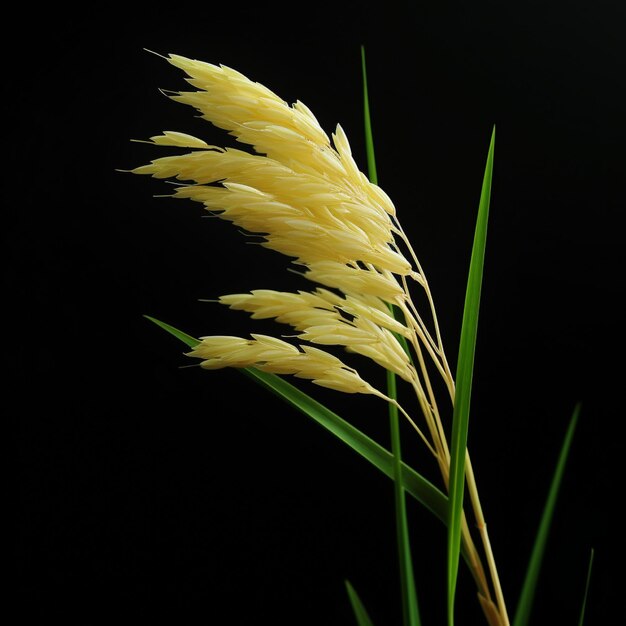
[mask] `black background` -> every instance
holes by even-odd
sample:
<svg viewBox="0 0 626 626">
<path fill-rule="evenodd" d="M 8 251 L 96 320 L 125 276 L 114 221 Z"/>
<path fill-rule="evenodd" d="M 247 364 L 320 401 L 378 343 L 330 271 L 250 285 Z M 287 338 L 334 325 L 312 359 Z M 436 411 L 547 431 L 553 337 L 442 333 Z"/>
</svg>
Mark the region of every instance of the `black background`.
<svg viewBox="0 0 626 626">
<path fill-rule="evenodd" d="M 469 443 L 509 610 L 513 611 L 558 450 L 575 403 L 583 407 L 548 546 L 534 614 L 535 624 L 576 624 L 590 549 L 596 548 L 587 624 L 617 623 L 622 616 L 620 575 L 623 522 L 615 507 L 622 499 L 621 263 L 625 125 L 623 121 L 626 12 L 621 3 L 480 3 L 452 7 L 388 2 L 372 10 L 359 3 L 269 5 L 250 9 L 202 4 L 153 9 L 135 20 L 122 11 L 23 16 L 6 21 L 19 43 L 5 53 L 4 293 L 7 417 L 14 433 L 9 479 L 14 500 L 10 506 L 14 623 L 111 624 L 354 624 L 342 580 L 351 579 L 378 625 L 400 624 L 391 482 L 317 426 L 234 371 L 205 372 L 188 366 L 180 344 L 141 317 L 148 313 L 196 335 L 284 331 L 199 299 L 258 288 L 305 289 L 277 254 L 249 244 L 229 223 L 203 218 L 201 206 L 152 196 L 169 191 L 164 183 L 115 171 L 140 165 L 168 150 L 132 142 L 171 129 L 194 134 L 221 146 L 233 140 L 156 90 L 183 88 L 182 73 L 143 48 L 225 64 L 268 86 L 288 102 L 304 101 L 329 133 L 341 122 L 360 167 L 365 170 L 359 46 L 366 45 L 379 182 L 393 200 L 432 286 L 450 361 L 455 359 L 473 228 L 491 128 L 497 126 L 493 189 Z M 425 626 L 444 623 L 445 531 L 412 501 L 409 506 L 418 591 Z M 388 434 L 383 403 L 301 386 L 387 446 Z M 466 571 L 459 581 L 458 624 L 483 624 Z M 406 456 L 437 480 L 415 437 L 406 431 Z M 363 376 L 380 383 L 380 373 L 363 363 Z"/>
</svg>

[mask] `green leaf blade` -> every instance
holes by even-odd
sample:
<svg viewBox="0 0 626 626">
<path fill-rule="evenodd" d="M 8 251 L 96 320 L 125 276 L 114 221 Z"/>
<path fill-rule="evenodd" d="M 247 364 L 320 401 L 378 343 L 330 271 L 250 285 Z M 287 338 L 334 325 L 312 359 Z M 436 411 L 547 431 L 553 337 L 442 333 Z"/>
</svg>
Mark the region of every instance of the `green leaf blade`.
<svg viewBox="0 0 626 626">
<path fill-rule="evenodd" d="M 374 146 L 369 101 L 366 65 L 365 50 L 364 46 L 361 46 L 362 77 L 363 85 L 363 101 L 365 132 L 365 145 L 368 168 L 368 173 L 370 181 L 374 184 L 378 184 Z"/>
<path fill-rule="evenodd" d="M 390 478 L 394 479 L 394 460 L 392 454 L 358 429 L 320 403 L 278 376 L 252 368 L 241 369 L 243 374 L 251 378 L 322 426 Z M 411 495 L 443 522 L 447 520 L 448 505 L 446 496 L 426 479 L 406 464 L 402 462 L 402 483 L 407 492 Z"/>
<path fill-rule="evenodd" d="M 176 328 L 168 324 L 148 315 L 144 315 L 144 317 L 175 337 L 187 345 L 191 348 L 195 348 L 200 342 L 199 340 Z"/>
<path fill-rule="evenodd" d="M 394 479 L 393 455 L 387 450 L 348 422 L 314 399 L 281 377 L 253 368 L 239 370 L 244 374 L 293 407 L 305 414 L 338 438 L 342 442 L 360 455 L 389 478 Z M 402 462 L 402 484 L 406 491 L 445 524 L 448 518 L 448 498 L 425 478 L 409 466 Z M 193 349 L 200 341 L 176 328 L 151 316 L 143 316 Z"/>
<path fill-rule="evenodd" d="M 449 486 L 448 555 L 447 564 L 448 586 L 448 625 L 454 626 L 454 602 L 461 544 L 461 530 L 465 481 L 465 467 L 474 361 L 487 234 L 487 227 L 490 202 L 495 140 L 495 126 L 493 127 L 482 186 L 467 285 L 459 349 L 456 377 L 456 390 L 451 439 L 451 456 Z"/>
<path fill-rule="evenodd" d="M 593 547 L 590 553 L 590 557 L 589 561 L 585 587 L 579 620 L 578 626 L 584 626 L 584 621 L 586 609 L 587 601 L 589 593 L 590 584 L 593 564 L 594 556 L 595 553 Z"/>
<path fill-rule="evenodd" d="M 358 626 L 374 626 L 370 617 L 354 588 L 348 580 L 344 580 L 349 598 Z"/>
<path fill-rule="evenodd" d="M 581 408 L 579 402 L 574 410 L 565 436 L 551 483 L 531 555 L 512 626 L 528 626 L 533 604 L 538 580 L 559 490 Z"/>
</svg>

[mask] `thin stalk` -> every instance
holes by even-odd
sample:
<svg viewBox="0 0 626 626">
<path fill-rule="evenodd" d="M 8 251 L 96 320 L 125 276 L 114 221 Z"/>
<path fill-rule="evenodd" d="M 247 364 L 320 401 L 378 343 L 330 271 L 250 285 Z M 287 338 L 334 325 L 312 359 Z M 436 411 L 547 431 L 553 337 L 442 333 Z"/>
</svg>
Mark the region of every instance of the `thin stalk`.
<svg viewBox="0 0 626 626">
<path fill-rule="evenodd" d="M 408 283 L 407 282 L 406 277 L 402 277 L 402 282 L 403 290 L 407 295 L 405 307 L 411 311 L 414 322 L 419 326 L 425 344 L 427 344 L 432 355 L 433 351 L 437 354 L 437 357 L 433 356 L 433 360 L 441 358 L 441 351 L 436 342 L 432 337 L 424 321 L 417 310 L 409 295 Z M 443 373 L 443 368 L 440 369 Z"/>
<path fill-rule="evenodd" d="M 401 445 L 399 415 L 395 405 L 389 404 L 391 439 L 391 449 L 394 461 L 394 480 L 395 510 L 398 556 L 400 569 L 403 621 L 404 626 L 418 626 L 420 621 L 416 598 L 414 577 L 410 552 L 410 545 L 406 507 L 405 492 L 402 481 Z M 396 377 L 393 372 L 387 371 L 387 380 L 388 394 L 393 398 L 396 394 Z"/>
<path fill-rule="evenodd" d="M 420 622 L 411 556 L 406 507 L 405 492 L 402 482 L 402 468 L 400 434 L 400 424 L 397 406 L 390 402 L 389 409 L 392 454 L 394 461 L 394 487 L 396 522 L 396 528 L 401 587 L 403 620 L 404 626 L 419 626 Z M 365 125 L 365 140 L 370 181 L 377 185 L 377 175 L 371 122 L 370 118 L 366 68 L 364 47 L 361 47 L 364 115 Z M 387 369 L 387 396 L 397 401 L 396 375 Z M 389 305 L 390 313 L 394 315 L 393 305 Z"/>
<path fill-rule="evenodd" d="M 435 457 L 438 463 L 446 491 L 449 485 L 449 476 L 450 456 L 445 435 L 439 429 L 441 422 L 439 416 L 435 417 L 426 401 L 422 387 L 417 380 L 413 387 L 418 397 L 422 399 L 420 405 L 437 451 Z M 461 534 L 469 559 L 470 569 L 478 588 L 480 594 L 487 602 L 491 604 L 491 594 L 485 571 L 468 526 L 465 514 L 463 514 L 461 525 Z"/>
<path fill-rule="evenodd" d="M 585 588 L 579 621 L 578 626 L 583 626 L 586 608 L 587 600 L 589 592 L 592 570 L 594 555 L 594 549 L 592 548 L 591 550 L 586 580 Z"/>
<path fill-rule="evenodd" d="M 497 571 L 477 490 L 473 472 L 470 465 L 469 474 L 472 487 L 468 488 L 479 528 L 498 607 L 497 610 L 491 599 L 491 594 L 483 566 L 470 533 L 465 516 L 463 516 L 461 534 L 469 555 L 472 573 L 479 589 L 481 604 L 490 623 L 493 623 L 494 610 L 503 615 L 506 621 L 497 623 L 508 626 L 508 618 Z M 436 449 L 439 466 L 446 489 L 448 489 L 450 456 L 447 441 L 423 358 L 423 354 L 417 339 L 416 324 L 411 312 L 405 306 L 400 308 L 409 322 L 409 327 L 413 334 L 411 341 L 418 359 L 431 404 L 426 403 L 424 391 L 421 385 L 415 387 L 416 395 L 425 399 L 420 404 Z M 453 403 L 455 394 L 454 383 L 449 368 L 446 376 L 440 363 L 434 356 L 428 344 L 422 340 L 447 384 Z M 424 287 L 431 303 L 430 289 Z M 444 362 L 446 357 L 442 355 Z"/>
<path fill-rule="evenodd" d="M 411 343 L 414 348 L 426 386 L 431 403 L 428 402 L 419 378 L 415 379 L 412 384 L 430 432 L 436 451 L 428 443 L 423 434 L 409 417 L 409 420 L 431 451 L 438 462 L 446 489 L 448 488 L 450 456 L 445 435 L 436 402 L 419 343 L 417 339 L 414 326 L 408 326 L 412 332 Z M 479 590 L 480 601 L 491 626 L 495 626 L 501 622 L 493 622 L 493 615 L 497 610 L 491 599 L 491 594 L 483 566 L 470 533 L 465 515 L 463 515 L 461 532 L 463 544 L 465 545 L 469 560 L 470 569 Z M 491 555 L 490 565 L 495 565 L 491 552 L 490 543 L 487 555 Z M 404 316 L 411 315 L 401 307 Z M 500 589 L 499 582 L 495 588 Z"/>
<path fill-rule="evenodd" d="M 445 356 L 444 348 L 433 298 L 424 272 L 412 246 L 409 239 L 404 232 L 400 224 L 398 222 L 397 226 L 405 243 L 422 279 L 419 283 L 424 289 L 429 303 L 430 308 L 438 344 L 441 353 L 442 361 L 448 375 L 452 378 L 451 370 L 450 369 Z"/>
<path fill-rule="evenodd" d="M 494 622 L 494 612 L 498 614 L 498 625 L 509 626 L 509 620 L 502 589 L 492 549 L 473 471 L 468 453 L 467 460 L 466 477 L 470 499 L 486 558 L 489 573 L 497 604 L 497 609 L 491 600 L 491 594 L 482 564 L 472 540 L 466 520 L 462 522 L 462 539 L 468 550 L 475 580 L 478 584 L 481 597 L 481 604 L 490 624 Z M 414 317 L 406 304 L 402 309 L 413 335 L 411 342 L 418 357 L 423 377 L 432 403 L 433 396 L 416 332 L 421 331 L 419 335 L 443 378 L 448 388 L 453 404 L 455 396 L 454 382 L 441 346 L 437 351 L 441 356 L 441 361 L 435 357 L 431 348 L 435 347 L 429 334 L 426 341 L 420 324 Z M 450 458 L 445 435 L 438 411 L 434 403 L 432 413 L 429 405 L 424 402 L 421 407 L 438 453 L 437 457 L 446 489 L 448 486 Z M 423 284 L 427 296 L 432 305 L 432 298 L 428 284 L 422 272 Z M 439 342 L 440 334 L 436 333 Z M 419 391 L 424 394 L 423 388 Z"/>
<path fill-rule="evenodd" d="M 427 425 L 432 441 L 433 446 L 436 451 L 436 458 L 441 469 L 442 475 L 447 472 L 447 461 L 443 445 L 439 436 L 438 429 L 419 378 L 415 378 L 411 383 L 417 397 L 419 405 Z"/>
<path fill-rule="evenodd" d="M 432 387 L 424 359 L 423 354 L 418 342 L 416 341 L 414 346 L 422 375 L 429 399 L 429 406 L 436 428 L 437 437 L 441 444 L 441 448 L 444 458 L 448 464 L 450 457 L 445 433 L 439 412 L 435 396 Z"/>
<path fill-rule="evenodd" d="M 433 455 L 437 459 L 439 459 L 439 454 L 430 442 L 426 436 L 410 416 L 401 406 L 398 402 L 390 397 L 384 396 L 386 400 L 390 401 L 394 405 L 401 411 L 409 423 L 414 429 L 420 437 L 428 449 Z"/>
<path fill-rule="evenodd" d="M 433 442 L 439 454 L 441 462 L 446 469 L 449 464 L 449 453 L 446 439 L 438 412 L 434 400 L 432 388 L 427 374 L 423 357 L 418 344 L 415 350 L 426 385 L 430 401 L 427 401 L 423 388 L 419 379 L 413 385 L 418 397 L 422 396 L 424 400 L 420 405 L 430 431 Z"/>
<path fill-rule="evenodd" d="M 509 626 L 509 619 L 497 568 L 487 529 L 487 525 L 483 513 L 469 452 L 466 452 L 466 478 L 468 490 L 474 513 L 476 525 L 479 531 L 486 557 L 489 571 L 496 599 L 499 614 L 501 618 L 501 624 L 504 626 Z"/>
<path fill-rule="evenodd" d="M 405 316 L 408 323 L 407 328 L 414 333 L 413 334 L 421 339 L 424 346 L 428 352 L 439 372 L 449 388 L 448 378 L 442 365 L 434 352 L 437 348 L 432 344 L 430 343 L 424 333 L 423 323 L 419 317 L 414 315 L 406 305 L 403 304 L 399 307 Z M 418 343 L 416 338 L 411 340 L 414 347 L 415 348 Z"/>
</svg>

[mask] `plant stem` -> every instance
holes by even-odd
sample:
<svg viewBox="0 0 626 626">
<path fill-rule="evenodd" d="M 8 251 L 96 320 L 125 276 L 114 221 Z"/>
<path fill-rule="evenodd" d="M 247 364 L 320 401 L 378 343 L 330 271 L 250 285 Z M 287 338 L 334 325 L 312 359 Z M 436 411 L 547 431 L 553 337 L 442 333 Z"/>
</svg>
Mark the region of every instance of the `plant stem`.
<svg viewBox="0 0 626 626">
<path fill-rule="evenodd" d="M 497 626 L 509 626 L 509 620 L 493 552 L 489 538 L 471 462 L 467 453 L 466 478 L 469 494 L 484 550 L 497 604 L 497 610 L 493 603 L 484 570 L 464 517 L 461 532 L 471 563 L 471 568 L 481 596 L 481 605 L 490 624 L 494 625 L 494 613 L 498 614 Z M 436 456 L 446 488 L 448 489 L 450 456 L 446 438 L 419 342 L 415 333 L 415 325 L 410 323 L 409 327 L 413 334 L 411 342 L 416 354 L 429 398 L 427 402 L 420 380 L 413 384 L 420 403 L 437 454 Z M 402 311 L 407 319 L 411 320 L 410 312 L 406 309 Z M 454 384 L 448 386 L 454 402 Z M 423 344 L 429 347 L 422 337 Z"/>
<path fill-rule="evenodd" d="M 509 626 L 509 620 L 505 602 L 493 553 L 478 493 L 475 477 L 470 458 L 469 451 L 466 452 L 466 478 L 470 499 L 485 552 L 486 557 L 491 579 L 494 589 L 499 614 L 501 619 L 500 623 L 504 626 Z"/>
<path fill-rule="evenodd" d="M 390 427 L 391 433 L 391 445 L 394 462 L 394 486 L 397 544 L 401 586 L 403 621 L 404 626 L 419 626 L 420 622 L 415 592 L 414 577 L 410 553 L 410 545 L 406 509 L 405 491 L 402 482 L 401 447 L 399 415 L 396 405 L 389 404 Z M 390 398 L 396 398 L 396 377 L 393 372 L 387 371 L 387 388 Z"/>
</svg>

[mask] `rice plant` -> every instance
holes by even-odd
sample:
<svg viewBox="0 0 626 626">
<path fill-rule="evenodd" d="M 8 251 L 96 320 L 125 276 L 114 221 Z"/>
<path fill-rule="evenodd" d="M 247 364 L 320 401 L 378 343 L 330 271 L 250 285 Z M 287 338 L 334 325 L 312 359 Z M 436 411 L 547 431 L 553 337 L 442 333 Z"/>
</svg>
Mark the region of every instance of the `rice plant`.
<svg viewBox="0 0 626 626">
<path fill-rule="evenodd" d="M 542 557 L 564 467 L 579 411 L 577 405 L 563 446 L 517 608 L 512 618 L 501 584 L 467 444 L 473 371 L 495 152 L 495 126 L 489 143 L 472 249 L 456 370 L 451 371 L 429 283 L 392 199 L 378 186 L 368 102 L 365 56 L 362 49 L 363 94 L 368 173 L 361 172 L 352 154 L 348 138 L 339 124 L 329 137 L 305 103 L 289 104 L 272 91 L 231 68 L 169 54 L 164 60 L 183 72 L 192 90 L 166 93 L 171 99 L 194 108 L 202 117 L 246 146 L 247 150 L 209 145 L 202 139 L 182 132 L 165 131 L 150 138 L 149 143 L 184 150 L 177 154 L 159 157 L 131 172 L 176 182 L 172 197 L 201 203 L 210 213 L 259 238 L 262 245 L 287 257 L 302 281 L 303 289 L 293 292 L 264 289 L 220 295 L 217 303 L 249 313 L 251 318 L 276 320 L 278 337 L 252 332 L 247 336 L 209 335 L 195 338 L 162 321 L 149 318 L 189 346 L 188 358 L 205 369 L 236 368 L 316 421 L 393 480 L 403 626 L 420 625 L 419 601 L 414 579 L 406 496 L 414 498 L 448 527 L 446 623 L 454 625 L 456 581 L 461 560 L 470 570 L 482 611 L 489 626 L 521 626 L 528 623 Z M 286 379 L 291 376 L 341 393 L 370 395 L 375 410 L 387 412 L 391 430 L 391 450 L 386 449 Z M 435 482 L 402 461 L 401 448 L 416 445 L 432 456 L 440 472 Z M 349 360 L 351 354 L 368 359 L 386 371 L 386 388 L 379 388 L 364 378 Z M 349 582 L 345 583 L 358 626 L 372 625 L 365 604 Z M 414 440 L 400 441 L 400 419 L 407 420 L 415 434 Z M 411 391 L 411 400 L 399 403 L 399 385 Z"/>
</svg>

